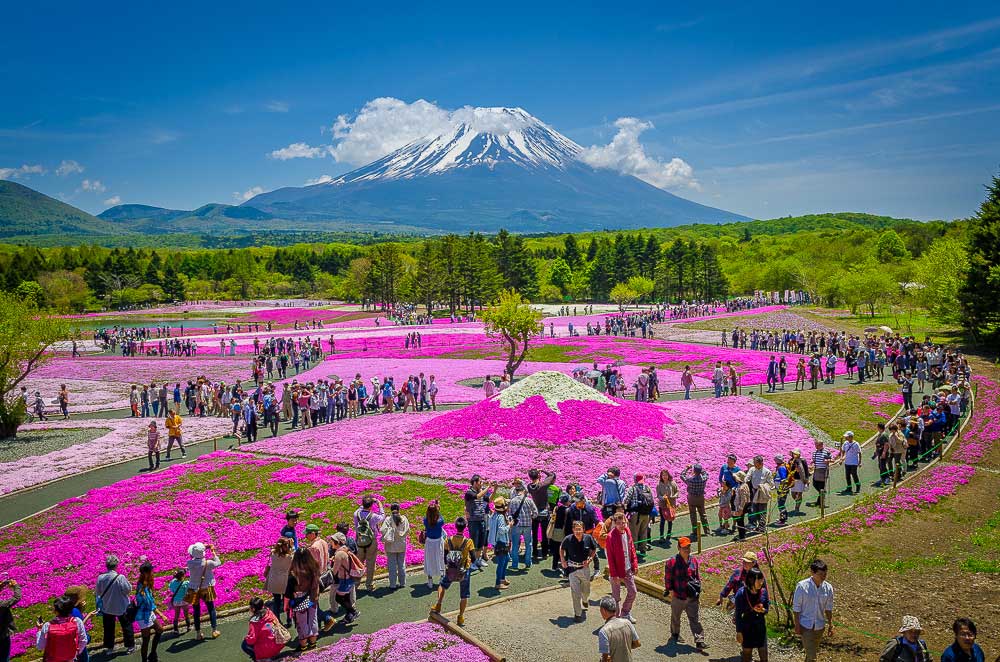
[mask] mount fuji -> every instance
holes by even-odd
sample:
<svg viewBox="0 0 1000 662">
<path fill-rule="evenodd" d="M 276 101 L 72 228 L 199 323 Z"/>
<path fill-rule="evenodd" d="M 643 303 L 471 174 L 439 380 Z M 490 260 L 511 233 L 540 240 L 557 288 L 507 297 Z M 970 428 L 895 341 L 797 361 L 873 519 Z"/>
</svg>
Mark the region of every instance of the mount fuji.
<svg viewBox="0 0 1000 662">
<path fill-rule="evenodd" d="M 284 219 L 359 221 L 378 225 L 380 230 L 393 225 L 455 232 L 474 231 L 494 232 L 502 228 L 518 232 L 557 232 L 670 226 L 696 222 L 711 223 L 749 220 L 740 215 L 695 203 L 653 186 L 633 176 L 591 166 L 580 159 L 584 148 L 519 108 L 469 108 L 461 113 L 447 130 L 420 138 L 370 163 L 325 183 L 302 187 L 283 188 L 254 197 L 244 204 Z"/>
</svg>

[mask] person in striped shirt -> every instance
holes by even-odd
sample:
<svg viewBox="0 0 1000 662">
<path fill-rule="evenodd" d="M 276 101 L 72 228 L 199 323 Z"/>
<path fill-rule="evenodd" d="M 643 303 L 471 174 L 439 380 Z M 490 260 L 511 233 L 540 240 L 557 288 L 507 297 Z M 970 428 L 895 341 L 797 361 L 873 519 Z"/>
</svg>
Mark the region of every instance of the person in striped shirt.
<svg viewBox="0 0 1000 662">
<path fill-rule="evenodd" d="M 817 501 L 806 505 L 813 506 L 818 506 L 822 498 L 826 488 L 826 484 L 829 474 L 829 467 L 832 459 L 832 455 L 829 450 L 825 449 L 823 441 L 817 440 L 815 443 L 815 450 L 812 455 L 813 471 L 813 485 L 817 492 Z"/>
</svg>

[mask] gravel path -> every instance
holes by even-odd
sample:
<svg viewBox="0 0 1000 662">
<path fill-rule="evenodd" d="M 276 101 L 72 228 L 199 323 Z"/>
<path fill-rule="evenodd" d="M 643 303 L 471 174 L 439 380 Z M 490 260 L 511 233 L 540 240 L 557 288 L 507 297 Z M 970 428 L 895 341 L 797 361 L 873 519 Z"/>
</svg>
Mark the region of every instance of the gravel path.
<svg viewBox="0 0 1000 662">
<path fill-rule="evenodd" d="M 467 611 L 465 629 L 488 644 L 511 662 L 576 662 L 587 659 L 597 659 L 597 632 L 602 622 L 597 604 L 601 597 L 610 593 L 610 586 L 605 579 L 593 581 L 587 621 L 578 624 L 573 621 L 569 591 L 567 587 L 518 598 L 512 601 Z M 681 638 L 687 642 L 668 646 L 670 613 L 668 604 L 640 592 L 633 609 L 641 647 L 633 652 L 635 661 L 661 660 L 667 657 L 683 662 L 738 661 L 740 656 L 730 618 L 715 607 L 701 606 L 701 619 L 709 645 L 708 656 L 696 651 L 686 617 L 682 615 Z M 800 658 L 801 654 L 791 650 L 779 648 L 773 644 L 769 648 L 770 662 L 791 662 Z"/>
</svg>

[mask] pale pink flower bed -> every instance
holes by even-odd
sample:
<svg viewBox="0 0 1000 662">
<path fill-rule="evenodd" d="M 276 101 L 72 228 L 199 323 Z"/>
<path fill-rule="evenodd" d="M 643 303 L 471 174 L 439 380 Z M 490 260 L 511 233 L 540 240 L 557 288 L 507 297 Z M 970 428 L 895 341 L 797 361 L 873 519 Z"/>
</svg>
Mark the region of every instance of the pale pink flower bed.
<svg viewBox="0 0 1000 662">
<path fill-rule="evenodd" d="M 492 402 L 480 403 L 437 421 L 443 414 L 393 414 L 346 421 L 259 442 L 252 449 L 256 452 L 313 459 L 392 473 L 424 475 L 447 480 L 466 480 L 475 472 L 503 482 L 525 474 L 529 468 L 546 467 L 557 471 L 560 484 L 576 481 L 592 486 L 595 477 L 612 464 L 620 466 L 626 476 L 639 471 L 653 476 L 666 467 L 677 474 L 689 463 L 700 462 L 709 470 L 722 464 L 728 452 L 736 452 L 744 462 L 758 452 L 766 456 L 788 453 L 793 447 L 809 448 L 813 440 L 807 431 L 774 409 L 743 396 L 640 405 L 649 413 L 636 413 L 628 424 L 646 430 L 644 421 L 663 417 L 662 432 L 655 436 L 641 436 L 622 442 L 620 423 L 605 423 L 585 404 L 564 410 L 563 425 L 569 429 L 589 431 L 590 436 L 573 440 L 554 438 L 557 428 L 546 426 L 553 434 L 543 441 L 535 407 L 524 409 L 525 416 L 509 415 L 504 421 L 504 432 L 476 438 L 485 430 L 480 419 L 492 411 Z"/>
<path fill-rule="evenodd" d="M 0 495 L 7 494 L 110 464 L 145 456 L 147 452 L 147 427 L 151 418 L 128 418 L 120 419 L 56 420 L 22 425 L 20 431 L 41 431 L 54 429 L 109 428 L 107 433 L 90 441 L 42 455 L 28 457 L 12 462 L 0 463 Z M 183 443 L 188 444 L 221 436 L 230 430 L 232 424 L 228 419 L 183 417 Z M 158 424 L 162 439 L 162 448 L 166 448 L 166 432 L 161 419 Z"/>
<path fill-rule="evenodd" d="M 79 379 L 37 378 L 31 377 L 23 383 L 28 387 L 29 393 L 40 392 L 45 403 L 47 415 L 60 416 L 58 404 L 53 403 L 60 390 L 60 385 L 65 384 L 69 393 L 69 408 L 70 414 L 94 412 L 129 408 L 129 400 L 130 384 L 111 381 L 99 381 Z"/>
<path fill-rule="evenodd" d="M 306 653 L 298 658 L 304 662 L 342 662 L 346 660 L 377 660 L 381 662 L 438 662 L 442 660 L 449 662 L 488 662 L 489 658 L 481 650 L 446 631 L 439 625 L 429 622 L 400 623 L 370 634 L 357 634 L 338 640 L 335 644 Z"/>
</svg>

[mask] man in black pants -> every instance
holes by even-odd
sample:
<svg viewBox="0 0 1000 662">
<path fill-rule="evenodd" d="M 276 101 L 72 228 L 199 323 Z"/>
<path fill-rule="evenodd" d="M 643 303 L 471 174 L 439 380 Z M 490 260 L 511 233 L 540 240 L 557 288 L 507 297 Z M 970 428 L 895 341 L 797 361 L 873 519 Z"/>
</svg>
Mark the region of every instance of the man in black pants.
<svg viewBox="0 0 1000 662">
<path fill-rule="evenodd" d="M 548 501 L 548 488 L 555 482 L 556 474 L 547 470 L 529 469 L 528 474 L 530 481 L 527 490 L 538 511 L 538 516 L 532 519 L 532 556 L 535 561 L 544 560 L 548 557 L 548 547 L 546 533 L 549 521 L 550 513 Z M 544 471 L 545 479 L 539 478 Z"/>
</svg>

